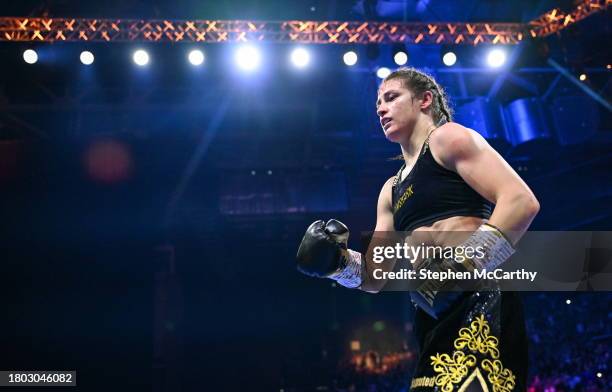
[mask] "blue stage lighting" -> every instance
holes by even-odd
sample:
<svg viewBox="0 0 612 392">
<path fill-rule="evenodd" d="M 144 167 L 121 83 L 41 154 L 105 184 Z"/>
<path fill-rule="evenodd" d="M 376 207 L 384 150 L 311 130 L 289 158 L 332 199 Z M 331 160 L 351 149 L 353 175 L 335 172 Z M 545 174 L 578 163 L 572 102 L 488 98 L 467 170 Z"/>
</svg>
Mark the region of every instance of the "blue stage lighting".
<svg viewBox="0 0 612 392">
<path fill-rule="evenodd" d="M 36 51 L 31 49 L 28 49 L 23 52 L 23 58 L 25 62 L 29 64 L 33 64 L 37 62 L 38 60 L 38 56 Z"/>
<path fill-rule="evenodd" d="M 133 55 L 133 62 L 139 66 L 144 66 L 148 64 L 149 62 L 149 56 L 147 52 L 144 50 L 140 49 L 135 51 Z"/>
<path fill-rule="evenodd" d="M 91 65 L 94 61 L 94 56 L 92 52 L 88 51 L 82 51 L 80 55 L 80 60 L 82 64 L 87 65 Z"/>
<path fill-rule="evenodd" d="M 505 64 L 506 58 L 506 52 L 501 49 L 495 48 L 497 49 L 494 49 L 490 50 L 487 56 L 487 62 L 489 66 L 494 68 L 498 68 Z"/>
<path fill-rule="evenodd" d="M 457 57 L 455 53 L 449 51 L 444 54 L 442 59 L 444 64 L 449 67 L 454 65 L 456 63 L 457 59 Z"/>
<path fill-rule="evenodd" d="M 261 60 L 261 56 L 260 52 L 256 47 L 252 46 L 242 46 L 236 51 L 235 58 L 237 64 L 240 69 L 247 71 L 252 71 L 258 68 L 260 64 Z"/>
<path fill-rule="evenodd" d="M 295 48 L 291 53 L 291 60 L 294 66 L 298 67 L 299 68 L 303 68 L 307 66 L 309 64 L 310 60 L 310 55 L 308 51 L 306 49 L 302 48 Z"/>
<path fill-rule="evenodd" d="M 197 66 L 201 65 L 204 61 L 205 57 L 204 56 L 203 51 L 195 49 L 197 50 L 191 50 L 188 55 L 188 59 L 189 61 L 192 65 Z"/>
<path fill-rule="evenodd" d="M 387 77 L 391 72 L 389 68 L 384 67 L 380 67 L 376 72 L 377 77 L 381 79 L 383 79 Z"/>
<path fill-rule="evenodd" d="M 395 63 L 399 66 L 405 65 L 406 64 L 408 60 L 408 56 L 406 52 L 402 51 L 399 51 L 394 54 L 394 59 Z"/>
<path fill-rule="evenodd" d="M 343 56 L 343 60 L 346 66 L 352 66 L 356 64 L 358 60 L 358 56 L 356 52 L 352 51 L 347 51 Z"/>
</svg>

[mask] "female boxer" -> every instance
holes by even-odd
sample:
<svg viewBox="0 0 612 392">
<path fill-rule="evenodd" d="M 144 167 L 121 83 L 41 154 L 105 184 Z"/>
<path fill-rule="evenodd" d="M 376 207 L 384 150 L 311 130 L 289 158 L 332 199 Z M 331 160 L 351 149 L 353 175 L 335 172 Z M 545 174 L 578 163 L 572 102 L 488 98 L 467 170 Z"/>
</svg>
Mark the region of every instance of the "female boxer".
<svg viewBox="0 0 612 392">
<path fill-rule="evenodd" d="M 457 246 L 448 233 L 461 232 L 472 233 L 462 245 L 481 246 L 485 251 L 484 256 L 461 264 L 448 266 L 460 270 L 495 269 L 514 253 L 514 246 L 525 232 L 539 210 L 539 203 L 526 184 L 493 148 L 476 132 L 453 121 L 444 91 L 431 76 L 413 68 L 400 68 L 385 79 L 379 88 L 376 109 L 386 139 L 399 145 L 404 163 L 398 173 L 385 182 L 378 198 L 376 232 L 403 231 L 415 234 L 427 234 L 431 244 Z M 436 293 L 411 292 L 411 296 L 416 304 L 415 329 L 420 347 L 419 361 L 411 384 L 411 391 L 522 391 L 526 389 L 527 362 L 527 342 L 521 305 L 515 294 L 494 289 L 465 292 L 447 306 L 436 307 Z M 332 278 L 348 288 L 358 288 L 370 292 L 378 292 L 385 286 L 385 280 L 371 279 L 372 262 L 359 253 L 346 248 L 348 228 L 336 220 L 314 222 L 308 229 L 298 251 L 298 269 L 311 276 Z"/>
</svg>

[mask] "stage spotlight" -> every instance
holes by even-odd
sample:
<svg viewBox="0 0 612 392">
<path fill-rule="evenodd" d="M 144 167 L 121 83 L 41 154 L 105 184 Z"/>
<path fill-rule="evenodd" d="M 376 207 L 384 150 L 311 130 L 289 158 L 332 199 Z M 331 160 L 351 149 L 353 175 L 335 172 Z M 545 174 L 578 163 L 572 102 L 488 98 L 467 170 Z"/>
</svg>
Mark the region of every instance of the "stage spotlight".
<svg viewBox="0 0 612 392">
<path fill-rule="evenodd" d="M 92 52 L 88 51 L 82 51 L 80 55 L 80 60 L 82 64 L 87 65 L 91 65 L 94 61 L 94 56 Z"/>
<path fill-rule="evenodd" d="M 307 66 L 309 64 L 310 60 L 310 55 L 308 51 L 306 49 L 302 48 L 295 48 L 291 53 L 291 60 L 294 65 L 295 66 L 299 68 L 303 68 Z"/>
<path fill-rule="evenodd" d="M 346 66 L 352 66 L 356 64 L 358 60 L 358 57 L 356 52 L 352 51 L 347 51 L 343 56 L 343 60 Z"/>
<path fill-rule="evenodd" d="M 33 64 L 37 62 L 38 61 L 38 57 L 37 52 L 31 49 L 28 49 L 23 52 L 23 58 L 25 62 L 29 64 Z"/>
<path fill-rule="evenodd" d="M 506 54 L 503 50 L 499 49 L 493 49 L 489 51 L 487 58 L 488 65 L 491 67 L 496 68 L 500 67 L 505 63 L 506 59 Z"/>
<path fill-rule="evenodd" d="M 399 66 L 405 65 L 407 63 L 408 59 L 408 54 L 403 51 L 399 51 L 394 54 L 394 59 L 395 63 Z"/>
<path fill-rule="evenodd" d="M 444 64 L 447 66 L 452 66 L 456 63 L 457 59 L 457 57 L 455 53 L 450 51 L 444 54 L 442 59 Z"/>
<path fill-rule="evenodd" d="M 242 69 L 246 71 L 251 71 L 255 69 L 259 66 L 261 60 L 261 56 L 259 51 L 256 47 L 250 46 L 241 46 L 236 52 L 235 59 L 238 66 Z"/>
<path fill-rule="evenodd" d="M 579 80 L 581 81 L 585 81 L 587 79 L 587 75 L 583 73 L 579 75 Z"/>
<path fill-rule="evenodd" d="M 139 66 L 144 66 L 148 64 L 149 62 L 149 57 L 148 53 L 144 50 L 138 49 L 140 50 L 135 51 L 133 55 L 133 62 Z"/>
<path fill-rule="evenodd" d="M 188 59 L 191 64 L 195 66 L 197 66 L 201 65 L 204 61 L 204 55 L 202 51 L 197 49 L 195 50 L 191 50 L 188 55 Z"/>
<path fill-rule="evenodd" d="M 391 73 L 390 69 L 385 67 L 380 67 L 376 72 L 376 74 L 378 78 L 383 79 L 387 77 Z"/>
</svg>

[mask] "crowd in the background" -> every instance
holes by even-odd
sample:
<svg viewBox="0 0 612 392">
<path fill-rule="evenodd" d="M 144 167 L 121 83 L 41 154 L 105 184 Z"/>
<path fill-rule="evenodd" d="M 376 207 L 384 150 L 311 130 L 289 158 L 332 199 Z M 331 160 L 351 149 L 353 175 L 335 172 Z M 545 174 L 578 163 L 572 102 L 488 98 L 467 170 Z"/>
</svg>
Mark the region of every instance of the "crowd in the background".
<svg viewBox="0 0 612 392">
<path fill-rule="evenodd" d="M 610 371 L 611 360 L 610 347 L 611 340 L 612 310 L 609 301 L 610 296 L 590 293 L 577 294 L 559 293 L 534 293 L 525 295 L 525 306 L 530 345 L 530 371 L 528 392 L 603 392 L 612 390 L 612 383 Z M 356 353 L 341 363 L 333 381 L 332 390 L 341 391 L 358 391 L 395 392 L 408 391 L 415 357 L 413 352 L 407 351 L 402 353 L 383 354 L 374 352 Z"/>
<path fill-rule="evenodd" d="M 381 355 L 372 351 L 362 354 L 354 354 L 347 360 L 340 364 L 333 386 L 334 390 L 341 391 L 407 391 L 414 362 L 414 353 L 409 351 Z"/>
<path fill-rule="evenodd" d="M 529 296 L 525 302 L 528 328 L 530 340 L 530 362 L 531 378 L 529 392 L 591 392 L 612 390 L 612 383 L 609 374 L 611 362 L 610 345 L 612 341 L 612 311 L 608 294 L 584 293 L 568 295 L 568 293 L 537 293 Z"/>
</svg>

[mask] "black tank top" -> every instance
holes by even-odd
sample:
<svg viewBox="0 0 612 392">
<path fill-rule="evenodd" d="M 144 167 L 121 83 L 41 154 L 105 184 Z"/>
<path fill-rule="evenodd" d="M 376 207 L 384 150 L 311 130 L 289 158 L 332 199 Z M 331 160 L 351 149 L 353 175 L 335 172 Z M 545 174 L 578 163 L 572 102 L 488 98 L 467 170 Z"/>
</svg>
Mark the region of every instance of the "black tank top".
<svg viewBox="0 0 612 392">
<path fill-rule="evenodd" d="M 419 227 L 429 225 L 439 220 L 455 216 L 469 216 L 487 219 L 491 216 L 491 204 L 467 184 L 458 174 L 443 167 L 435 161 L 429 147 L 429 137 L 430 133 L 424 143 L 417 159 L 412 169 L 406 178 L 401 182 L 401 172 L 405 167 L 405 163 L 395 178 L 392 190 L 392 205 L 395 231 L 411 231 Z"/>
</svg>

